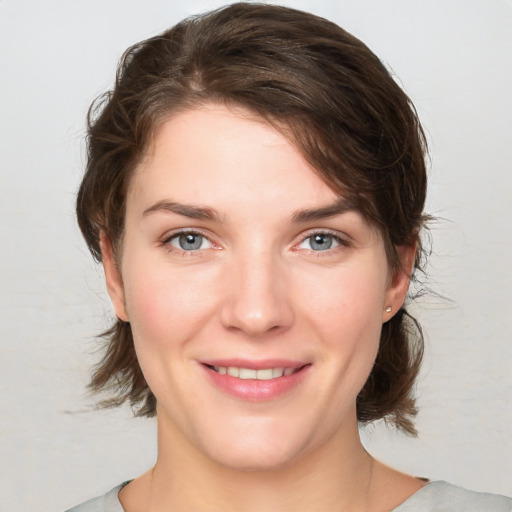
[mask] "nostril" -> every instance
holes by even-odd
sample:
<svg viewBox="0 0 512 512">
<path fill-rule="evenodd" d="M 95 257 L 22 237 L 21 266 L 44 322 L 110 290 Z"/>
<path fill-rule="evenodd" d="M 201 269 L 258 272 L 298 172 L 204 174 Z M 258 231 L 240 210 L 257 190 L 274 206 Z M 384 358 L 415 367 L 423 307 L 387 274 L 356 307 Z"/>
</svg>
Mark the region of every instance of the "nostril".
<svg viewBox="0 0 512 512">
<path fill-rule="evenodd" d="M 289 292 L 289 287 L 285 287 L 278 274 L 272 270 L 272 264 L 261 261 L 262 257 L 256 261 L 251 259 L 251 269 L 246 265 L 238 265 L 232 268 L 219 310 L 221 322 L 225 328 L 234 333 L 242 333 L 248 336 L 257 338 L 270 333 L 275 334 L 293 324 L 294 316 L 291 298 Z"/>
</svg>

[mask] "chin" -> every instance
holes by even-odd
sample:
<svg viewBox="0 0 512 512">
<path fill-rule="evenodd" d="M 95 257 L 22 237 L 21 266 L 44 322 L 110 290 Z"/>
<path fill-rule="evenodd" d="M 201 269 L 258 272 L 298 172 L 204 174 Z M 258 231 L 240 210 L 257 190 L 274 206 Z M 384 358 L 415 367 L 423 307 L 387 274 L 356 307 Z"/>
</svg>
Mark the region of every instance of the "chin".
<svg viewBox="0 0 512 512">
<path fill-rule="evenodd" d="M 275 470 L 285 467 L 297 459 L 303 452 L 307 444 L 306 440 L 299 430 L 291 431 L 281 425 L 273 428 L 269 425 L 264 426 L 256 424 L 244 429 L 236 428 L 236 435 L 228 429 L 211 439 L 204 439 L 202 451 L 218 464 L 234 470 L 251 472 Z"/>
<path fill-rule="evenodd" d="M 286 449 L 283 447 L 276 448 L 271 444 L 265 447 L 259 446 L 232 446 L 228 452 L 218 453 L 211 453 L 211 457 L 217 464 L 236 471 L 255 472 L 270 471 L 284 468 L 293 462 L 296 458 L 300 450 Z"/>
</svg>

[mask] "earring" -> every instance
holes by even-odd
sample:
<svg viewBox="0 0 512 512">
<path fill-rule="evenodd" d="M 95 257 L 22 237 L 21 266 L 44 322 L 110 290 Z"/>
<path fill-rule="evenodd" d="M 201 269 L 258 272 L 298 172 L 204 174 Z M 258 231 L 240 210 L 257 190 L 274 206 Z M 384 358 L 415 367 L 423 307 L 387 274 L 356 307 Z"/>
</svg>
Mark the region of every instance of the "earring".
<svg viewBox="0 0 512 512">
<path fill-rule="evenodd" d="M 392 311 L 392 307 L 390 306 L 389 306 L 384 310 L 388 313 L 390 313 Z"/>
</svg>

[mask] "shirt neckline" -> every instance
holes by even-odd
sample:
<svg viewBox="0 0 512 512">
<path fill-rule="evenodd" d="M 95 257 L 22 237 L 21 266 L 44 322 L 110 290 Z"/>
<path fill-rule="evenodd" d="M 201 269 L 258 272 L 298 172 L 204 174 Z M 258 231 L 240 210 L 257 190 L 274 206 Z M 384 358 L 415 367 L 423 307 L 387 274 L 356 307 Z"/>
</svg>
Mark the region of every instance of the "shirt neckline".
<svg viewBox="0 0 512 512">
<path fill-rule="evenodd" d="M 406 506 L 407 508 L 416 501 L 420 497 L 425 493 L 429 491 L 438 484 L 444 484 L 447 482 L 439 481 L 433 481 L 427 480 L 426 484 L 411 495 L 404 501 L 396 507 L 389 512 L 402 512 Z M 116 501 L 119 506 L 119 512 L 126 512 L 122 505 L 119 499 L 119 493 L 125 486 L 129 484 L 132 480 L 127 480 L 110 491 L 115 494 Z"/>
</svg>

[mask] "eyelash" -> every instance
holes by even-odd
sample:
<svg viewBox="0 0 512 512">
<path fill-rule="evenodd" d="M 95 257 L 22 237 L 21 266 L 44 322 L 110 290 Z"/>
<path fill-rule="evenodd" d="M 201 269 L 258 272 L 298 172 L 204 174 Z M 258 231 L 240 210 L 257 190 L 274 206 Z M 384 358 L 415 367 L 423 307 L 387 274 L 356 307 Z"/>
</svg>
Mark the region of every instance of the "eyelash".
<svg viewBox="0 0 512 512">
<path fill-rule="evenodd" d="M 298 243 L 294 244 L 293 249 L 301 250 L 297 247 L 310 238 L 316 235 L 323 235 L 332 238 L 339 246 L 324 250 L 302 249 L 314 254 L 317 257 L 329 255 L 338 250 L 343 248 L 347 248 L 351 247 L 351 243 L 348 238 L 341 236 L 339 232 L 333 231 L 326 229 L 316 229 L 305 234 Z M 211 243 L 214 248 L 219 248 L 209 237 L 198 230 L 194 229 L 184 229 L 165 236 L 159 243 L 160 246 L 166 248 L 169 253 L 176 252 L 184 256 L 201 255 L 204 253 L 204 249 L 183 250 L 173 246 L 170 242 L 178 237 L 189 234 L 203 237 Z"/>
<path fill-rule="evenodd" d="M 176 252 L 183 256 L 201 255 L 204 253 L 204 249 L 186 250 L 181 249 L 172 245 L 171 246 L 171 241 L 183 235 L 194 235 L 203 237 L 207 240 L 215 247 L 217 245 L 209 239 L 211 238 L 207 236 L 200 231 L 195 229 L 184 229 L 172 233 L 164 237 L 161 241 L 159 245 L 163 247 L 170 253 Z"/>
<path fill-rule="evenodd" d="M 301 241 L 294 245 L 294 249 L 300 245 L 310 238 L 316 235 L 323 235 L 331 238 L 340 245 L 331 249 L 331 248 L 321 251 L 323 250 L 303 249 L 313 254 L 317 257 L 332 255 L 334 252 L 342 249 L 351 247 L 351 242 L 348 238 L 343 236 L 337 231 L 332 231 L 328 229 L 316 229 L 311 231 L 302 237 Z"/>
</svg>

